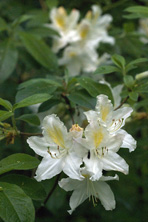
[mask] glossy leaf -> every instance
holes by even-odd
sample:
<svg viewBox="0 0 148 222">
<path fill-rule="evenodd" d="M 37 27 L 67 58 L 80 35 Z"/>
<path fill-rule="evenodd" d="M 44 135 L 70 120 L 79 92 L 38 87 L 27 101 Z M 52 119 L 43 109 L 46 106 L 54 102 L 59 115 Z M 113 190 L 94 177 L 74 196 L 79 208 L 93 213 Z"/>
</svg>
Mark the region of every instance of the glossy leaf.
<svg viewBox="0 0 148 222">
<path fill-rule="evenodd" d="M 0 105 L 4 107 L 8 110 L 12 110 L 12 104 L 7 100 L 3 100 L 5 99 L 0 98 Z"/>
<path fill-rule="evenodd" d="M 23 115 L 18 117 L 17 120 L 21 120 L 33 125 L 38 126 L 40 125 L 40 121 L 37 115 L 33 114 L 25 114 Z"/>
<path fill-rule="evenodd" d="M 71 93 L 70 93 L 68 97 L 70 101 L 71 101 L 76 104 L 80 106 L 85 107 L 89 109 L 94 109 L 96 103 L 96 99 L 91 97 L 87 92 L 88 91 L 83 90 L 79 90 L 79 91 Z"/>
<path fill-rule="evenodd" d="M 18 103 L 15 104 L 13 108 L 14 110 L 19 108 L 26 107 L 31 105 L 40 103 L 44 102 L 52 97 L 52 96 L 46 93 L 47 94 L 43 93 L 45 94 L 41 93 L 43 94 L 35 94 L 26 98 L 22 100 Z"/>
<path fill-rule="evenodd" d="M 94 74 L 100 74 L 98 75 L 104 74 L 108 74 L 114 72 L 120 72 L 120 68 L 119 70 L 118 68 L 114 66 L 108 66 L 110 65 L 106 66 L 102 66 L 98 67 L 96 71 L 95 70 Z"/>
<path fill-rule="evenodd" d="M 77 78 L 77 81 L 80 83 L 81 87 L 85 88 L 91 96 L 95 97 L 99 95 L 100 94 L 104 94 L 108 96 L 110 100 L 111 99 L 113 101 L 112 93 L 110 89 L 107 85 L 99 83 L 96 82 L 89 78 L 85 77 L 83 78 Z"/>
<path fill-rule="evenodd" d="M 55 55 L 51 50 L 46 44 L 43 40 L 39 39 L 35 36 L 27 33 L 22 33 L 21 32 L 20 37 L 24 45 L 28 51 L 34 58 L 39 63 L 43 66 L 49 70 L 52 70 L 57 69 L 57 60 Z"/>
<path fill-rule="evenodd" d="M 38 112 L 43 112 L 48 110 L 54 106 L 60 103 L 61 102 L 58 98 L 57 100 L 54 96 L 54 98 L 52 98 L 46 101 L 39 106 Z"/>
<path fill-rule="evenodd" d="M 125 61 L 124 57 L 123 57 L 119 55 L 116 54 L 111 57 L 111 58 L 114 64 L 118 66 L 119 68 L 123 69 L 125 66 Z"/>
<path fill-rule="evenodd" d="M 8 41 L 6 45 L 0 52 L 0 83 L 1 83 L 5 80 L 11 75 L 15 68 L 17 61 L 18 57 L 18 53 L 16 49 L 13 47 L 12 47 L 10 42 Z"/>
<path fill-rule="evenodd" d="M 14 115 L 12 112 L 0 110 L 0 121 L 3 121 L 9 118 Z"/>
<path fill-rule="evenodd" d="M 32 199 L 35 200 L 41 200 L 46 198 L 46 193 L 44 188 L 40 182 L 38 182 L 34 179 L 27 177 L 23 175 L 13 174 L 8 174 L 10 175 L 6 175 L 2 177 L 1 176 L 1 181 L 4 182 L 5 182 L 17 185 Z"/>
<path fill-rule="evenodd" d="M 127 76 L 124 76 L 124 82 L 126 86 L 130 88 L 131 87 L 134 85 L 135 81 L 133 77 L 134 76 L 129 75 L 125 75 Z"/>
<path fill-rule="evenodd" d="M 138 96 L 139 96 L 137 92 L 130 92 L 129 95 L 130 99 L 134 100 L 132 101 L 137 101 L 138 100 Z"/>
<path fill-rule="evenodd" d="M 39 160 L 34 157 L 31 156 L 27 154 L 13 154 L 5 158 L 0 161 L 0 175 L 4 173 L 8 172 L 12 170 L 26 170 L 33 169 L 37 167 L 39 163 Z"/>
<path fill-rule="evenodd" d="M 34 207 L 30 198 L 31 197 L 28 197 L 20 187 L 16 185 L 3 182 L 0 182 L 0 189 L 1 187 L 0 196 L 0 217 L 3 221 L 10 222 L 34 222 L 35 216 L 35 212 Z"/>
</svg>

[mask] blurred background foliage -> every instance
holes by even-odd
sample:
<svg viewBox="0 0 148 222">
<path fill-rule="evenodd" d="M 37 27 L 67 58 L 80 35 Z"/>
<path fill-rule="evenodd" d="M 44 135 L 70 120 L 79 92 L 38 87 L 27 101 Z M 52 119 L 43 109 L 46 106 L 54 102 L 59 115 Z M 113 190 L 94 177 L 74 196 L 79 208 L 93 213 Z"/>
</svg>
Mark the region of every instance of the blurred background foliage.
<svg viewBox="0 0 148 222">
<path fill-rule="evenodd" d="M 140 35 L 138 31 L 139 23 L 139 17 L 133 19 L 127 17 L 128 13 L 124 10 L 131 6 L 148 6 L 148 0 L 97 0 L 75 0 L 71 1 L 63 0 L 1 0 L 0 5 L 0 54 L 2 53 L 1 59 L 5 59 L 5 63 L 0 65 L 0 97 L 15 103 L 15 98 L 19 100 L 19 94 L 17 93 L 18 85 L 29 79 L 38 78 L 44 78 L 49 75 L 54 80 L 56 76 L 56 81 L 61 81 L 60 77 L 63 76 L 63 69 L 56 66 L 56 57 L 51 56 L 51 64 L 46 63 L 46 61 L 38 62 L 38 58 L 34 58 L 31 52 L 25 48 L 25 42 L 23 38 L 24 32 L 34 35 L 38 41 L 43 40 L 50 48 L 51 44 L 51 36 L 57 34 L 52 30 L 43 28 L 42 25 L 49 22 L 49 10 L 56 6 L 63 6 L 69 11 L 75 8 L 81 11 L 82 18 L 94 3 L 101 6 L 103 13 L 112 14 L 113 20 L 109 28 L 109 34 L 114 37 L 116 42 L 113 46 L 102 43 L 98 49 L 99 56 L 106 52 L 112 55 L 116 53 L 125 57 L 127 63 L 139 58 L 148 58 L 148 44 L 143 44 L 140 39 Z M 110 182 L 111 187 L 115 195 L 116 203 L 116 209 L 110 212 L 104 210 L 100 203 L 94 208 L 92 203 L 87 200 L 70 216 L 67 212 L 69 208 L 68 202 L 70 195 L 58 187 L 56 189 L 47 202 L 44 208 L 41 202 L 34 200 L 34 206 L 38 209 L 35 222 L 57 221 L 88 222 L 93 222 L 97 221 L 104 222 L 110 221 L 129 222 L 147 222 L 148 190 L 148 145 L 147 141 L 148 129 L 148 118 L 147 114 L 148 108 L 148 102 L 147 98 L 148 92 L 147 87 L 144 94 L 141 93 L 137 102 L 131 99 L 127 100 L 130 104 L 138 113 L 134 112 L 132 120 L 127 123 L 125 129 L 129 133 L 138 141 L 136 150 L 131 154 L 126 150 L 122 149 L 120 153 L 130 166 L 130 170 L 127 176 L 118 173 L 120 178 L 119 182 Z M 11 154 L 21 152 L 34 155 L 33 151 L 27 145 L 24 137 L 15 139 L 15 144 L 10 144 L 6 145 L 6 140 L 1 140 L 1 150 L 0 157 L 1 159 Z M 57 108 L 57 112 L 65 122 L 69 119 L 69 113 L 64 109 L 65 104 L 58 95 L 58 91 L 55 94 L 55 100 L 50 101 L 50 112 L 52 113 L 56 104 L 56 100 L 60 103 Z M 118 72 L 105 75 L 105 79 L 113 86 L 123 83 L 123 76 Z M 130 75 L 134 77 L 137 74 L 148 70 L 148 62 L 137 64 L 137 68 L 130 71 Z M 36 127 L 22 122 L 18 122 L 18 128 L 27 132 L 37 132 L 40 130 Z M 49 193 L 54 183 L 55 179 L 43 181 L 42 183 L 47 194 Z M 16 111 L 17 116 L 33 112 L 28 108 L 24 108 Z M 26 171 L 21 173 L 27 176 L 31 176 L 31 171 Z M 40 111 L 47 110 L 45 102 Z M 45 61 L 47 52 L 42 49 L 38 49 L 45 55 Z M 94 104 L 94 99 L 91 103 Z M 123 98 L 125 97 L 123 92 Z"/>
</svg>

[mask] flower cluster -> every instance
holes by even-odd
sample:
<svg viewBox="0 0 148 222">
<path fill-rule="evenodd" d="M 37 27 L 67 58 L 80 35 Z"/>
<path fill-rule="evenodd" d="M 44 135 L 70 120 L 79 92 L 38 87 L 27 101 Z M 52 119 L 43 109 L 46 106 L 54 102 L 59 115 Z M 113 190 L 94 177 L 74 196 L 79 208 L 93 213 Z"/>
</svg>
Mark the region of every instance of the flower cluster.
<svg viewBox="0 0 148 222">
<path fill-rule="evenodd" d="M 70 205 L 71 209 L 68 213 L 72 214 L 73 210 L 88 198 L 93 200 L 94 206 L 99 199 L 106 210 L 111 210 L 115 208 L 115 202 L 114 195 L 106 181 L 119 179 L 117 175 L 113 177 L 103 175 L 103 170 L 108 171 L 117 171 L 128 175 L 128 165 L 123 158 L 118 155 L 117 153 L 120 148 L 128 148 L 131 153 L 136 147 L 136 142 L 131 135 L 128 134 L 125 130 L 121 129 L 124 126 L 126 118 L 128 118 L 133 110 L 129 107 L 125 107 L 114 110 L 113 105 L 106 95 L 97 95 L 97 101 L 95 110 L 90 110 L 84 113 L 88 121 L 88 124 L 85 129 L 81 128 L 78 124 L 73 125 L 68 133 L 67 129 L 57 116 L 53 114 L 45 117 L 43 121 L 43 137 L 38 137 L 34 136 L 29 138 L 27 141 L 30 147 L 39 155 L 43 157 L 43 158 L 36 171 L 36 179 L 39 181 L 51 178 L 63 171 L 69 177 L 64 179 L 59 182 L 59 186 L 65 190 L 70 191 L 74 190 L 70 200 Z"/>
<path fill-rule="evenodd" d="M 79 23 L 80 12 L 74 8 L 68 16 L 66 10 L 62 7 L 57 8 L 53 8 L 50 13 L 50 18 L 52 23 L 45 26 L 52 28 L 58 32 L 60 36 L 54 36 L 53 43 L 53 51 L 57 53 L 60 49 L 64 49 L 63 53 L 62 58 L 59 59 L 59 65 L 65 65 L 69 71 L 70 75 L 78 75 L 81 71 L 88 72 L 94 71 L 100 63 L 104 62 L 108 57 L 107 53 L 98 58 L 98 54 L 96 50 L 100 43 L 101 42 L 109 43 L 110 44 L 114 44 L 114 38 L 108 35 L 107 29 L 112 19 L 111 15 L 105 15 L 101 16 L 101 10 L 99 6 L 93 4 L 92 11 L 88 11 L 83 19 Z"/>
</svg>

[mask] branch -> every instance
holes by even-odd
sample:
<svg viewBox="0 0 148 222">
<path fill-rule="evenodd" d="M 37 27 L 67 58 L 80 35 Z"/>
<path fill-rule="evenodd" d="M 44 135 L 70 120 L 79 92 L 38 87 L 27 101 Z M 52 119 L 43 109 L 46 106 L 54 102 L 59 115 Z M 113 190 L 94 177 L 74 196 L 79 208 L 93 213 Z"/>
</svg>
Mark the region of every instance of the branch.
<svg viewBox="0 0 148 222">
<path fill-rule="evenodd" d="M 119 106 L 114 109 L 114 111 L 118 109 L 128 100 L 129 96 L 127 96 L 121 103 Z"/>
</svg>

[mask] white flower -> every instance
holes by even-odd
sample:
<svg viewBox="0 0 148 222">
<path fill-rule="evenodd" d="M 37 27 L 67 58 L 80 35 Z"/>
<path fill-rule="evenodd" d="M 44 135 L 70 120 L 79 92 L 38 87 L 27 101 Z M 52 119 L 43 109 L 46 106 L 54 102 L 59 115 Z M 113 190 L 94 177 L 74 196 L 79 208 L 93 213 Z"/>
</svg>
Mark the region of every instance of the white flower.
<svg viewBox="0 0 148 222">
<path fill-rule="evenodd" d="M 110 135 L 106 127 L 102 126 L 97 123 L 92 123 L 94 124 L 89 124 L 86 128 L 84 132 L 85 138 L 80 138 L 76 139 L 77 143 L 82 146 L 79 149 L 83 147 L 84 151 L 83 152 L 84 157 L 83 160 L 88 171 L 93 173 L 92 177 L 91 175 L 91 180 L 98 180 L 102 175 L 102 170 L 110 171 L 111 170 L 122 172 L 122 173 L 127 174 L 128 172 L 128 166 L 124 159 L 120 157 L 117 153 L 120 148 L 122 144 L 122 135 Z M 82 149 L 81 152 L 82 154 Z M 78 149 L 78 145 L 77 148 Z"/>
<path fill-rule="evenodd" d="M 64 65 L 68 69 L 70 76 L 75 76 L 81 73 L 82 72 L 91 72 L 95 71 L 98 66 L 102 63 L 103 63 L 108 59 L 108 55 L 106 53 L 104 54 L 100 57 L 98 57 L 98 55 L 96 51 L 88 45 L 83 47 L 78 44 L 75 44 L 75 45 L 67 47 L 64 51 L 63 53 L 63 57 L 58 60 L 59 65 Z"/>
<path fill-rule="evenodd" d="M 100 42 L 105 42 L 110 44 L 114 44 L 114 38 L 109 36 L 108 35 L 107 29 L 109 25 L 112 20 L 112 17 L 109 15 L 105 15 L 101 16 L 101 10 L 99 6 L 95 5 L 92 6 L 92 11 L 88 11 L 88 12 L 85 17 L 80 23 L 78 26 L 78 31 L 79 39 L 81 42 L 81 44 L 84 44 L 87 48 L 87 44 L 88 45 L 94 48 L 98 47 Z"/>
<path fill-rule="evenodd" d="M 39 181 L 52 178 L 54 176 L 58 174 L 62 171 L 70 177 L 74 179 L 82 179 L 82 176 L 80 174 L 80 166 L 82 162 L 81 158 L 77 156 L 73 149 L 74 145 L 73 134 L 72 136 L 71 132 L 67 132 L 67 129 L 57 116 L 53 114 L 53 115 L 46 116 L 43 121 L 43 137 L 38 137 L 34 136 L 30 137 L 27 141 L 30 147 L 39 155 L 43 157 L 43 158 L 37 169 L 36 174 L 36 179 Z"/>
<path fill-rule="evenodd" d="M 78 37 L 77 36 L 76 26 L 80 15 L 78 10 L 74 9 L 72 11 L 68 16 L 66 10 L 62 7 L 58 7 L 60 8 L 53 8 L 50 13 L 50 17 L 52 22 L 53 23 L 45 26 L 50 27 L 54 29 L 59 32 L 60 36 L 61 37 L 55 36 L 54 39 L 53 46 L 53 50 L 54 52 L 58 52 L 59 50 L 60 49 L 64 47 L 69 43 L 77 40 Z"/>
<path fill-rule="evenodd" d="M 146 44 L 148 43 L 148 18 L 142 18 L 144 19 L 140 19 L 140 25 L 139 30 L 142 35 L 143 33 L 143 37 L 139 38 L 141 39 L 141 43 L 142 41 L 145 45 Z"/>
<path fill-rule="evenodd" d="M 121 147 L 129 148 L 130 151 L 133 151 L 136 147 L 136 142 L 131 135 L 127 134 L 126 131 L 122 130 L 119 129 L 124 126 L 126 118 L 128 118 L 133 110 L 131 107 L 125 107 L 114 110 L 113 106 L 111 102 L 106 95 L 102 95 L 102 94 L 98 96 L 97 97 L 97 101 L 96 108 L 95 106 L 96 111 L 91 110 L 87 112 L 85 112 L 85 114 L 87 118 L 90 123 L 96 122 L 96 120 L 97 120 L 109 130 L 110 134 L 117 134 L 117 133 L 123 136 L 123 145 L 122 143 Z M 127 144 L 127 147 L 124 146 Z M 129 141 L 126 140 L 130 139 L 129 140 Z"/>
<path fill-rule="evenodd" d="M 103 181 L 114 180 L 118 180 L 118 176 L 117 175 L 114 177 L 101 177 L 100 180 L 96 181 L 91 181 L 89 172 L 87 172 L 84 168 L 82 171 L 82 176 L 83 174 L 84 178 L 82 181 L 76 180 L 69 178 L 63 179 L 59 182 L 59 186 L 65 190 L 66 191 L 70 191 L 74 190 L 70 199 L 70 204 L 71 210 L 67 211 L 71 214 L 75 209 L 77 207 L 82 203 L 83 203 L 88 197 L 90 201 L 92 197 L 92 199 L 94 206 L 95 206 L 98 201 L 99 200 L 100 200 L 102 205 L 103 205 L 106 210 L 113 210 L 115 207 L 115 202 L 114 195 L 109 185 L 105 182 Z"/>
</svg>

